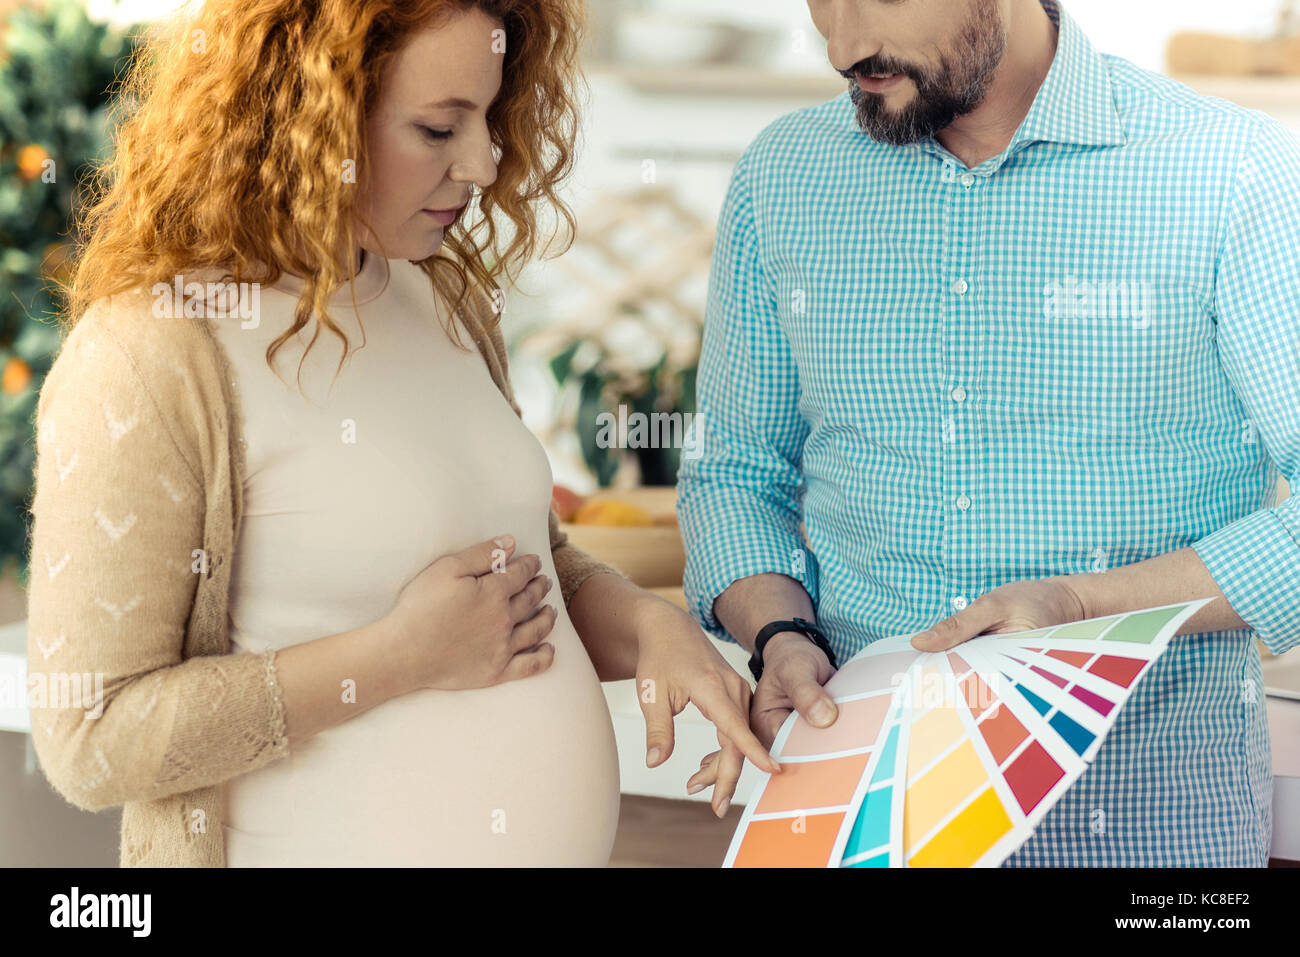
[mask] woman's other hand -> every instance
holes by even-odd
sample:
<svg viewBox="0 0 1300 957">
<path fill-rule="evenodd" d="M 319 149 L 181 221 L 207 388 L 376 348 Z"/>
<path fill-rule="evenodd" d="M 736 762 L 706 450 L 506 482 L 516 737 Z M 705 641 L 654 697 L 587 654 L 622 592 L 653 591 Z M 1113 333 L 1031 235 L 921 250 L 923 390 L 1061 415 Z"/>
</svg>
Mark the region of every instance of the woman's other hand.
<svg viewBox="0 0 1300 957">
<path fill-rule="evenodd" d="M 764 771 L 777 772 L 781 769 L 749 728 L 751 693 L 750 684 L 729 665 L 696 622 L 682 610 L 665 602 L 655 615 L 648 616 L 638 630 L 637 695 L 647 726 L 647 766 L 656 767 L 668 759 L 674 747 L 674 719 L 690 702 L 716 726 L 720 748 L 716 755 L 712 808 L 719 818 L 726 814 L 746 757 Z M 703 783 L 689 793 L 704 788 Z"/>
</svg>

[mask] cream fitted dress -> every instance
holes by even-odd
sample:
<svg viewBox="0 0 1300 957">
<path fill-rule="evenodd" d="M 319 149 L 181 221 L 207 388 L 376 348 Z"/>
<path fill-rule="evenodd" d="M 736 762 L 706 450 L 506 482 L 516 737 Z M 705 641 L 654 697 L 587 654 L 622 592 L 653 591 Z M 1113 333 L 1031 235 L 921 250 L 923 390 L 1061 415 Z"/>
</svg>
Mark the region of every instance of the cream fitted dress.
<svg viewBox="0 0 1300 957">
<path fill-rule="evenodd" d="M 595 671 L 564 609 L 547 537 L 552 475 L 546 454 L 496 387 L 478 350 L 457 350 L 439 321 L 429 280 L 417 265 L 368 255 L 356 282 L 360 324 L 347 287 L 334 295 L 330 312 L 356 345 L 365 340 L 330 386 L 343 346 L 324 329 L 301 369 L 306 399 L 293 389 L 302 348 L 316 327 L 314 319 L 277 353 L 278 379 L 265 362 L 266 347 L 287 328 L 301 281 L 291 276 L 261 292 L 259 325 L 245 330 L 237 318 L 213 320 L 232 364 L 245 420 L 246 458 L 243 517 L 232 570 L 230 629 L 234 652 L 282 648 L 365 625 L 390 612 L 402 587 L 433 560 L 504 532 L 516 536 L 516 554 L 536 553 L 555 585 L 545 600 L 560 612 L 549 639 L 556 647 L 555 663 L 543 674 L 485 689 L 420 691 L 387 701 L 303 742 L 288 758 L 226 783 L 228 866 L 607 865 L 620 807 L 617 756 L 611 720 Z"/>
</svg>

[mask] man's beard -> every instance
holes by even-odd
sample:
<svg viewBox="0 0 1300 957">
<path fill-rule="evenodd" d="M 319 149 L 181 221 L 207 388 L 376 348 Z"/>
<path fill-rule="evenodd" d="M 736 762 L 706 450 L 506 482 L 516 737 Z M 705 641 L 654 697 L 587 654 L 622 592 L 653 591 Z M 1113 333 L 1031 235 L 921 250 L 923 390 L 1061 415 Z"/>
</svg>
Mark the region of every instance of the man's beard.
<svg viewBox="0 0 1300 957">
<path fill-rule="evenodd" d="M 974 111 L 983 100 L 992 77 L 1005 52 L 1007 35 L 997 8 L 997 0 L 975 0 L 970 16 L 953 44 L 954 55 L 942 57 L 937 68 L 926 69 L 876 56 L 861 61 L 848 71 L 851 99 L 855 106 L 859 126 L 873 139 L 893 145 L 904 145 L 929 138 L 948 126 L 958 117 Z M 866 93 L 857 84 L 855 74 L 865 75 L 898 73 L 909 77 L 918 89 L 913 101 L 900 111 L 893 111 L 885 105 L 885 94 Z"/>
</svg>

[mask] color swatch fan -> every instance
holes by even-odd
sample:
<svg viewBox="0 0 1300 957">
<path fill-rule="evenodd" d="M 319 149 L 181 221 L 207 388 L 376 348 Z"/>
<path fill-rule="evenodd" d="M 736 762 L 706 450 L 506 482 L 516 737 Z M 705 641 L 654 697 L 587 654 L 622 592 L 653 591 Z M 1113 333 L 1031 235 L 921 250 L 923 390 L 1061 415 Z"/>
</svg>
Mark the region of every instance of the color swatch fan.
<svg viewBox="0 0 1300 957">
<path fill-rule="evenodd" d="M 1207 603 L 1206 599 L 1018 633 L 980 636 L 943 653 L 918 652 L 905 635 L 875 641 L 838 670 L 825 687 L 840 711 L 833 726 L 818 730 L 793 713 L 777 735 L 772 751 L 784 767 L 778 775 L 763 774 L 738 827 L 723 866 L 774 867 L 996 866 L 1017 849 L 1094 758 L 1130 694 L 1185 620 Z"/>
</svg>

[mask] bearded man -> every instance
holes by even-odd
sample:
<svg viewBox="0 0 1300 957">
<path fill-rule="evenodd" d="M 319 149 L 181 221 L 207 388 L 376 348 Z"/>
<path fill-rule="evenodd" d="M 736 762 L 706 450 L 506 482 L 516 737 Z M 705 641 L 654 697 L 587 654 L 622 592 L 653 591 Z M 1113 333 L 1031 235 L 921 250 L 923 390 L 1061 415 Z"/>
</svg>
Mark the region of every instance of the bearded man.
<svg viewBox="0 0 1300 957">
<path fill-rule="evenodd" d="M 1017 631 L 1209 597 L 1138 686 L 1094 760 L 1007 865 L 1260 866 L 1268 862 L 1272 778 L 1258 638 L 1276 654 L 1300 644 L 1300 496 L 1279 497 L 1280 476 L 1300 491 L 1300 142 L 1277 122 L 1098 52 L 1055 0 L 810 0 L 809 9 L 850 89 L 832 101 L 784 116 L 764 130 L 738 161 L 720 218 L 698 381 L 698 408 L 709 439 L 680 469 L 679 515 L 688 553 L 684 588 L 693 614 L 706 629 L 755 651 L 751 727 L 767 745 L 792 709 L 819 727 L 835 721 L 836 707 L 822 687 L 836 665 L 880 637 L 908 633 L 917 649 L 941 652 L 979 634 Z M 731 796 L 740 770 L 739 751 L 724 740 L 690 783 Z"/>
</svg>

